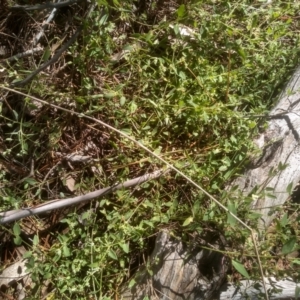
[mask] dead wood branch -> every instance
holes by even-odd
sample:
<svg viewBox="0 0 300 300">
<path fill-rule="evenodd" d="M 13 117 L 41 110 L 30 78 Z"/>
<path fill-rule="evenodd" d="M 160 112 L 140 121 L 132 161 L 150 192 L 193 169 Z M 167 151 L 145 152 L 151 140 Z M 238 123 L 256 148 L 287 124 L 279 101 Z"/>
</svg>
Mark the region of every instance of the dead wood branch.
<svg viewBox="0 0 300 300">
<path fill-rule="evenodd" d="M 298 67 L 280 98 L 278 103 L 270 113 L 267 130 L 260 135 L 255 141 L 256 145 L 261 150 L 261 155 L 253 160 L 252 166 L 240 177 L 232 183 L 232 187 L 236 185 L 242 190 L 245 195 L 253 194 L 257 195 L 257 200 L 252 204 L 252 209 L 262 214 L 261 228 L 266 229 L 274 218 L 274 214 L 270 214 L 271 210 L 284 204 L 290 195 L 288 185 L 296 186 L 300 180 L 300 171 L 299 167 L 300 153 L 299 149 L 300 145 L 299 132 L 300 134 L 300 67 Z"/>
<path fill-rule="evenodd" d="M 53 200 L 32 208 L 26 208 L 15 210 L 8 211 L 0 213 L 0 224 L 4 224 L 30 216 L 39 214 L 44 213 L 49 211 L 66 207 L 94 199 L 111 193 L 117 190 L 134 186 L 139 185 L 147 181 L 157 178 L 161 176 L 167 172 L 166 170 L 159 170 L 152 173 L 146 174 L 142 176 L 129 180 L 123 183 L 118 184 L 95 191 L 90 193 L 72 198 L 64 199 L 59 199 Z"/>
<path fill-rule="evenodd" d="M 29 11 L 36 10 L 51 9 L 56 8 L 56 9 L 68 6 L 85 0 L 68 0 L 66 1 L 65 1 L 57 3 L 47 2 L 43 4 L 33 5 L 27 5 L 21 6 L 23 5 L 17 5 L 10 7 L 10 10 L 18 10 Z"/>
<path fill-rule="evenodd" d="M 55 7 L 51 12 L 47 19 L 43 24 L 41 29 L 38 34 L 37 34 L 33 40 L 33 46 L 36 46 L 38 43 L 40 39 L 44 34 L 44 30 L 48 27 L 49 24 L 53 19 L 54 18 L 57 11 L 57 10 Z M 58 1 L 60 4 L 60 0 Z"/>
<path fill-rule="evenodd" d="M 235 300 L 239 300 L 254 299 L 252 300 L 260 299 L 264 292 L 260 283 L 250 280 L 242 280 L 239 286 L 230 285 L 228 284 L 223 286 L 220 295 L 217 299 L 224 300 L 230 299 Z M 290 279 L 282 280 L 277 280 L 273 278 L 266 279 L 267 283 L 267 287 L 270 292 L 272 292 L 272 299 L 296 299 L 296 290 L 299 285 Z"/>
<path fill-rule="evenodd" d="M 202 249 L 197 250 L 193 255 L 184 247 L 183 243 L 171 237 L 168 231 L 164 230 L 159 233 L 156 239 L 155 248 L 149 260 L 147 266 L 142 267 L 135 277 L 136 284 L 129 288 L 125 287 L 123 291 L 120 299 L 127 300 L 141 300 L 147 297 L 152 300 L 169 299 L 175 300 L 192 299 L 209 299 L 212 295 L 214 291 L 220 287 L 226 276 L 228 266 L 220 253 Z M 199 268 L 202 263 L 202 272 Z"/>
<path fill-rule="evenodd" d="M 63 53 L 65 51 L 66 51 L 69 46 L 76 41 L 77 38 L 81 32 L 83 27 L 81 26 L 79 26 L 79 27 L 73 35 L 56 53 L 51 59 L 47 61 L 29 75 L 23 80 L 11 83 L 10 87 L 11 86 L 13 87 L 18 86 L 22 86 L 30 82 L 36 75 L 49 66 L 57 61 Z"/>
<path fill-rule="evenodd" d="M 43 48 L 41 47 L 38 47 L 34 48 L 30 50 L 17 54 L 6 59 L 5 61 L 12 62 L 10 61 L 18 60 L 18 59 L 32 55 L 35 53 L 37 53 L 43 51 Z"/>
</svg>

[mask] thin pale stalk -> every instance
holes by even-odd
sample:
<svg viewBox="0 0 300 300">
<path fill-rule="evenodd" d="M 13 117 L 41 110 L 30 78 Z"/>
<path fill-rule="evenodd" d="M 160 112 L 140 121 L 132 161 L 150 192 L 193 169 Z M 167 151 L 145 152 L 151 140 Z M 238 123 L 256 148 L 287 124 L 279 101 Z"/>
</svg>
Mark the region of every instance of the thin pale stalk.
<svg viewBox="0 0 300 300">
<path fill-rule="evenodd" d="M 47 102 L 38 98 L 7 87 L 1 86 L 5 90 L 13 92 L 23 96 L 28 97 L 36 101 L 38 101 L 44 104 L 69 113 L 73 115 L 77 115 L 79 117 L 91 120 L 115 132 L 133 142 L 152 156 L 156 158 L 162 162 L 166 165 L 172 170 L 179 174 L 195 187 L 201 191 L 217 204 L 225 211 L 246 228 L 250 231 L 252 240 L 255 248 L 256 253 L 262 279 L 264 288 L 265 294 L 266 299 L 269 300 L 262 267 L 257 245 L 254 235 L 255 231 L 239 218 L 234 214 L 227 209 L 224 205 L 213 196 L 205 190 L 198 184 L 191 179 L 181 171 L 161 157 L 139 142 L 125 133 L 102 121 L 91 117 L 81 113 L 75 112 Z"/>
</svg>

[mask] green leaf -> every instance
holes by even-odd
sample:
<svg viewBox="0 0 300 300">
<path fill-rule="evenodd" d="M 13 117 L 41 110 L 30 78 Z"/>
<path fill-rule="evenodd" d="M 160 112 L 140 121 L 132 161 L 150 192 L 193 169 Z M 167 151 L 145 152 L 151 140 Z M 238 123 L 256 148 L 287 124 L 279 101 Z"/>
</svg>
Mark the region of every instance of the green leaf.
<svg viewBox="0 0 300 300">
<path fill-rule="evenodd" d="M 186 13 L 186 8 L 184 4 L 181 4 L 177 10 L 177 14 L 178 18 L 183 18 Z"/>
<path fill-rule="evenodd" d="M 232 174 L 232 170 L 230 170 L 226 172 L 224 176 L 224 179 L 227 180 Z"/>
<path fill-rule="evenodd" d="M 272 192 L 275 190 L 273 187 L 267 187 L 266 186 L 265 191 Z"/>
<path fill-rule="evenodd" d="M 121 131 L 126 134 L 130 136 L 132 133 L 131 129 L 129 128 L 122 128 Z"/>
<path fill-rule="evenodd" d="M 283 246 L 282 249 L 282 253 L 285 255 L 292 252 L 294 249 L 297 242 L 297 238 L 295 237 L 290 238 Z"/>
<path fill-rule="evenodd" d="M 297 285 L 295 289 L 295 299 L 297 300 L 299 298 L 300 294 L 300 287 Z"/>
<path fill-rule="evenodd" d="M 92 263 L 88 266 L 91 268 L 95 269 L 99 267 L 99 262 L 95 262 L 93 263 Z"/>
<path fill-rule="evenodd" d="M 18 113 L 14 110 L 13 109 L 13 113 L 14 115 L 16 120 L 18 120 Z"/>
<path fill-rule="evenodd" d="M 87 219 L 91 218 L 91 211 L 87 211 L 85 212 L 81 215 L 81 219 L 83 220 L 87 220 Z"/>
<path fill-rule="evenodd" d="M 105 6 L 108 6 L 108 2 L 105 0 L 97 0 L 97 3 L 99 7 L 103 5 L 103 6 L 107 7 Z"/>
<path fill-rule="evenodd" d="M 55 252 L 55 255 L 53 259 L 54 262 L 58 262 L 61 258 L 62 253 L 61 249 L 57 249 Z"/>
<path fill-rule="evenodd" d="M 252 211 L 247 215 L 247 219 L 252 220 L 257 220 L 262 217 L 262 214 L 260 213 L 252 212 Z"/>
<path fill-rule="evenodd" d="M 229 167 L 224 165 L 220 167 L 219 166 L 219 171 L 222 171 L 220 172 L 225 171 L 228 169 L 228 168 Z"/>
<path fill-rule="evenodd" d="M 292 194 L 293 186 L 293 182 L 292 182 L 287 186 L 286 191 L 290 196 Z"/>
<path fill-rule="evenodd" d="M 114 91 L 106 91 L 108 92 L 104 92 L 103 95 L 105 98 L 113 98 L 119 95 L 118 94 L 118 93 Z"/>
<path fill-rule="evenodd" d="M 235 215 L 237 215 L 236 205 L 233 202 L 229 201 L 228 202 L 228 203 L 227 207 L 230 212 Z M 237 220 L 229 213 L 227 213 L 227 220 L 228 224 L 231 224 L 229 225 L 234 226 L 236 224 Z"/>
<path fill-rule="evenodd" d="M 26 259 L 27 257 L 27 259 L 32 257 L 33 256 L 32 251 L 28 251 L 23 254 L 23 258 Z"/>
<path fill-rule="evenodd" d="M 85 97 L 77 96 L 73 98 L 75 99 L 75 101 L 80 104 L 85 104 L 86 102 L 87 101 L 83 98 Z"/>
<path fill-rule="evenodd" d="M 106 204 L 107 204 L 107 200 L 106 199 L 102 199 L 104 200 L 101 200 L 99 206 L 102 207 Z"/>
<path fill-rule="evenodd" d="M 288 223 L 289 225 L 289 221 L 287 213 L 286 212 L 280 221 L 280 225 L 283 227 L 285 227 Z"/>
<path fill-rule="evenodd" d="M 35 185 L 37 182 L 35 179 L 31 178 L 27 178 L 23 181 L 31 185 Z"/>
<path fill-rule="evenodd" d="M 127 243 L 122 243 L 124 244 L 119 244 L 121 248 L 122 248 L 124 252 L 128 254 L 129 252 L 129 244 Z"/>
<path fill-rule="evenodd" d="M 274 194 L 266 193 L 265 195 L 268 197 L 273 199 L 277 199 L 277 198 Z"/>
<path fill-rule="evenodd" d="M 284 164 L 281 162 L 279 162 L 278 167 L 278 171 L 282 171 L 285 170 L 288 166 L 288 164 Z"/>
<path fill-rule="evenodd" d="M 118 258 L 115 252 L 114 252 L 111 248 L 108 253 L 109 257 L 110 257 L 115 260 L 118 260 Z"/>
<path fill-rule="evenodd" d="M 182 226 L 185 226 L 183 227 L 188 226 L 192 221 L 193 223 L 193 217 L 188 217 L 184 222 Z"/>
<path fill-rule="evenodd" d="M 38 235 L 34 235 L 33 241 L 33 245 L 36 246 L 39 244 L 39 239 Z"/>
<path fill-rule="evenodd" d="M 49 46 L 47 47 L 46 47 L 45 51 L 44 51 L 42 59 L 43 61 L 47 61 L 51 55 L 51 51 Z"/>
<path fill-rule="evenodd" d="M 19 236 L 21 233 L 21 227 L 20 229 L 19 223 L 15 223 L 13 227 L 13 231 L 14 235 Z"/>
<path fill-rule="evenodd" d="M 250 277 L 247 271 L 243 265 L 237 261 L 233 260 L 232 259 L 232 264 L 233 266 L 239 273 L 245 277 L 245 278 L 250 279 Z"/>
<path fill-rule="evenodd" d="M 192 211 L 193 215 L 195 215 L 199 213 L 200 205 L 200 201 L 198 200 L 196 200 L 193 205 Z"/>
<path fill-rule="evenodd" d="M 132 279 L 129 283 L 128 288 L 129 288 L 133 287 L 136 283 L 135 279 Z"/>
<path fill-rule="evenodd" d="M 250 129 L 252 129 L 256 127 L 257 125 L 258 124 L 254 121 L 250 121 L 248 125 Z"/>
<path fill-rule="evenodd" d="M 126 100 L 126 99 L 123 95 L 120 99 L 120 105 L 123 106 L 125 104 Z"/>
<path fill-rule="evenodd" d="M 238 48 L 238 52 L 241 58 L 244 60 L 246 59 L 246 55 L 244 49 L 242 48 Z"/>
<path fill-rule="evenodd" d="M 295 264 L 300 265 L 300 260 L 298 259 L 296 259 L 292 261 L 292 264 Z"/>
<path fill-rule="evenodd" d="M 45 272 L 47 273 L 43 273 L 43 278 L 48 279 L 52 278 L 53 276 L 53 274 L 49 272 Z"/>
<path fill-rule="evenodd" d="M 21 124 L 24 125 L 22 126 L 29 128 L 33 126 L 34 125 L 30 122 L 25 122 Z"/>
<path fill-rule="evenodd" d="M 113 0 L 114 5 L 118 7 L 120 7 L 120 4 L 118 0 Z"/>
<path fill-rule="evenodd" d="M 125 262 L 122 258 L 119 262 L 121 268 L 123 269 L 125 266 Z"/>
<path fill-rule="evenodd" d="M 156 155 L 160 155 L 161 153 L 162 147 L 160 146 L 153 151 Z"/>
<path fill-rule="evenodd" d="M 136 111 L 138 106 L 137 105 L 135 102 L 131 102 L 130 108 L 130 112 L 133 113 Z"/>
<path fill-rule="evenodd" d="M 64 257 L 68 257 L 72 255 L 71 254 L 69 247 L 67 245 L 63 245 L 63 255 Z"/>
<path fill-rule="evenodd" d="M 99 24 L 100 26 L 106 23 L 107 19 L 108 19 L 108 15 L 106 14 L 104 14 L 100 20 Z"/>
<path fill-rule="evenodd" d="M 18 234 L 14 239 L 15 246 L 16 245 L 18 246 L 22 244 L 22 240 L 20 236 Z"/>
</svg>

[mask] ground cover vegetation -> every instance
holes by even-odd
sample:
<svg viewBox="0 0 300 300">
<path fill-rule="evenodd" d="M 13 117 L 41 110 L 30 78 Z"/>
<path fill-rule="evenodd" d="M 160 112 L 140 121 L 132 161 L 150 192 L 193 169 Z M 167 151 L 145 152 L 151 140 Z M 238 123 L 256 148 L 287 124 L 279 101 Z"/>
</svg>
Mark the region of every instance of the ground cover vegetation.
<svg viewBox="0 0 300 300">
<path fill-rule="evenodd" d="M 76 41 L 53 63 L 24 85 L 16 84 L 14 88 L 62 107 L 103 121 L 130 135 L 174 165 L 216 197 L 233 212 L 255 229 L 259 215 L 249 209 L 252 197 L 231 198 L 229 191 L 224 190 L 225 185 L 246 167 L 250 157 L 256 154 L 252 139 L 265 125 L 263 117 L 276 101 L 278 94 L 299 62 L 300 3 L 296 1 L 277 1 L 271 2 L 238 0 L 228 1 L 116 1 L 98 0 L 96 7 L 86 16 L 89 4 L 84 1 L 59 9 L 51 25 L 47 27 L 39 43 L 42 51 L 8 62 L 7 57 L 27 51 L 49 11 L 41 10 L 26 11 L 10 8 L 16 4 L 36 5 L 37 1 L 25 2 L 2 1 L 3 10 L 0 14 L 1 64 L 1 122 L 0 132 L 1 150 L 1 172 L 0 207 L 2 211 L 34 206 L 49 200 L 79 195 L 139 176 L 164 167 L 162 163 L 126 139 L 90 120 L 43 105 L 2 88 L 22 80 L 49 59 L 62 44 L 82 25 L 82 30 Z M 161 229 L 168 228 L 175 237 L 183 239 L 187 245 L 195 242 L 195 236 L 205 236 L 209 232 L 222 233 L 227 242 L 225 254 L 234 262 L 227 280 L 236 281 L 244 276 L 258 279 L 260 275 L 253 247 L 248 233 L 214 203 L 175 173 L 171 172 L 157 180 L 148 182 L 136 188 L 120 191 L 87 204 L 21 220 L 15 223 L 1 226 L 1 265 L 3 269 L 16 259 L 18 247 L 24 249 L 33 281 L 26 289 L 28 299 L 38 299 L 46 296 L 55 299 L 116 299 L 122 285 L 127 282 L 151 252 L 156 233 Z M 263 268 L 268 275 L 298 277 L 299 258 L 286 255 L 298 249 L 298 205 L 291 201 L 279 209 L 278 222 L 274 225 L 276 229 L 261 237 L 259 246 Z M 74 154 L 90 158 L 85 161 L 73 161 L 67 158 Z M 11 293 L 7 287 L 1 293 Z"/>
</svg>

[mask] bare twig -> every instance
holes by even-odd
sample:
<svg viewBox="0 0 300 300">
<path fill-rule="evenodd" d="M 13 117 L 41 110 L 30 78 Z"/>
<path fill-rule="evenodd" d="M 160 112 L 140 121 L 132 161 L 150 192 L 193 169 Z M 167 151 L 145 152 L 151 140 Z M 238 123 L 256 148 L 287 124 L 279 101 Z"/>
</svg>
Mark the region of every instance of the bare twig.
<svg viewBox="0 0 300 300">
<path fill-rule="evenodd" d="M 10 85 L 11 87 L 22 86 L 26 84 L 32 80 L 36 75 L 49 66 L 58 60 L 62 54 L 77 38 L 81 32 L 83 28 L 82 24 L 81 26 L 78 27 L 76 31 L 70 39 L 70 40 L 65 43 L 56 53 L 52 58 L 43 64 L 36 70 L 34 71 L 23 80 L 11 83 Z M 95 9 L 96 5 L 95 3 L 91 3 L 87 12 L 84 18 L 88 18 L 94 9 Z M 61 3 L 56 3 L 57 5 L 60 4 L 64 3 L 65 5 L 65 2 L 59 2 Z M 69 3 L 74 0 L 70 0 Z"/>
<path fill-rule="evenodd" d="M 52 20 L 54 17 L 57 11 L 57 8 L 54 8 L 43 25 L 40 27 L 42 27 L 40 31 L 35 37 L 33 41 L 33 46 L 36 46 L 38 43 L 40 39 L 43 35 L 44 34 L 44 30 Z M 59 3 L 62 1 L 60 0 L 57 2 Z"/>
<path fill-rule="evenodd" d="M 146 174 L 140 177 L 135 178 L 127 181 L 123 183 L 117 184 L 110 187 L 105 188 L 83 195 L 72 198 L 52 200 L 32 208 L 26 208 L 4 212 L 0 212 L 0 224 L 3 224 L 24 218 L 30 216 L 40 214 L 45 212 L 70 206 L 76 204 L 91 200 L 108 194 L 120 189 L 127 188 L 134 186 L 139 185 L 145 182 L 159 177 L 167 172 L 167 170 L 159 170 L 152 173 Z"/>
<path fill-rule="evenodd" d="M 25 11 L 40 10 L 47 9 L 60 8 L 71 5 L 84 0 L 68 0 L 66 1 L 65 1 L 57 3 L 47 2 L 43 4 L 33 5 L 27 5 L 21 6 L 23 5 L 17 5 L 10 7 L 10 10 L 21 10 Z"/>
<path fill-rule="evenodd" d="M 32 80 L 36 75 L 49 66 L 58 60 L 62 54 L 77 38 L 82 30 L 82 26 L 80 26 L 69 40 L 69 41 L 62 46 L 51 59 L 47 61 L 29 75 L 23 80 L 11 83 L 10 87 L 11 86 L 13 87 L 18 86 L 22 86 L 26 84 Z"/>
<path fill-rule="evenodd" d="M 37 47 L 35 48 L 34 48 L 30 50 L 17 54 L 6 59 L 3 61 L 7 61 L 9 62 L 20 59 L 21 58 L 32 55 L 32 54 L 43 51 L 43 48 L 41 47 Z"/>
</svg>

